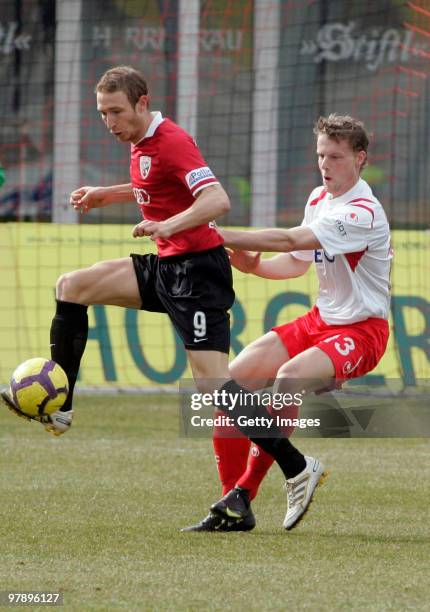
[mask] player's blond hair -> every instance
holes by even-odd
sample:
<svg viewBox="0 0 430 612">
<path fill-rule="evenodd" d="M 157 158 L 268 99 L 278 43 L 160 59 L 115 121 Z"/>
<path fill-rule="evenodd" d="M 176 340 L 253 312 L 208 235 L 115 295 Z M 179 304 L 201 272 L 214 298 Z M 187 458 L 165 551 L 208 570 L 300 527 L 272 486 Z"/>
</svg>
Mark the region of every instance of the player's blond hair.
<svg viewBox="0 0 430 612">
<path fill-rule="evenodd" d="M 142 95 L 148 95 L 148 89 L 146 81 L 142 73 L 135 69 L 129 66 L 117 66 L 106 71 L 100 79 L 95 88 L 95 92 L 113 93 L 119 91 L 123 91 L 126 95 L 129 101 L 134 108 Z"/>
</svg>

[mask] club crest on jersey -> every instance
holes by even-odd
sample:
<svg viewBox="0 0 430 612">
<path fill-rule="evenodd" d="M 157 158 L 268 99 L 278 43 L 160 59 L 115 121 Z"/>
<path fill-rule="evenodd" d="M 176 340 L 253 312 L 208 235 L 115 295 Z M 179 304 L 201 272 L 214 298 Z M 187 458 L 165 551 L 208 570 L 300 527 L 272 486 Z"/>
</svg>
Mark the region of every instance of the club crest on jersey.
<svg viewBox="0 0 430 612">
<path fill-rule="evenodd" d="M 345 219 L 347 222 L 358 223 L 359 223 L 359 218 L 357 213 L 353 212 L 350 212 L 345 215 Z"/>
<path fill-rule="evenodd" d="M 142 156 L 139 158 L 140 166 L 140 172 L 143 179 L 145 179 L 148 177 L 151 167 L 151 157 L 147 156 Z"/>
</svg>

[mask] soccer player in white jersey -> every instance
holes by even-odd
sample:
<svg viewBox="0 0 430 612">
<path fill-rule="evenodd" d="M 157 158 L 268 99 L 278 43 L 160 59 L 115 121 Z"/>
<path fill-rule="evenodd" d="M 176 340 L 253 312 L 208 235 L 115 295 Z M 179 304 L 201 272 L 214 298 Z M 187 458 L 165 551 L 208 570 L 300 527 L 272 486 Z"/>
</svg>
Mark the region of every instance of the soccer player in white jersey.
<svg viewBox="0 0 430 612">
<path fill-rule="evenodd" d="M 344 380 L 362 376 L 374 369 L 384 353 L 389 335 L 390 266 L 391 262 L 390 233 L 385 212 L 369 186 L 359 175 L 367 160 L 368 138 L 362 123 L 351 117 L 332 114 L 317 121 L 314 129 L 317 139 L 316 153 L 323 184 L 312 191 L 307 201 L 302 226 L 290 230 L 272 229 L 257 231 L 222 230 L 226 245 L 233 249 L 230 256 L 232 264 L 241 271 L 270 279 L 288 279 L 300 276 L 315 262 L 319 285 L 319 291 L 315 306 L 306 314 L 291 322 L 276 327 L 246 347 L 230 364 L 231 376 L 245 387 L 251 387 L 253 380 L 276 380 L 276 390 L 293 392 L 302 388 L 305 379 L 319 380 L 330 389 L 339 386 Z M 188 531 L 216 531 L 220 522 L 236 520 L 243 530 L 253 529 L 255 523 L 250 504 L 274 459 L 262 449 L 254 445 L 248 461 L 250 442 L 231 427 L 220 427 L 214 431 L 214 448 L 224 497 L 212 506 L 210 514 L 199 523 L 184 529 Z M 301 475 L 287 480 L 288 510 L 283 525 L 287 530 L 293 525 L 298 513 L 303 514 L 308 505 L 310 480 Z M 269 259 L 259 260 L 262 251 L 283 252 Z M 308 391 L 316 390 L 313 382 L 309 382 Z M 317 460 L 306 459 L 315 466 Z"/>
</svg>

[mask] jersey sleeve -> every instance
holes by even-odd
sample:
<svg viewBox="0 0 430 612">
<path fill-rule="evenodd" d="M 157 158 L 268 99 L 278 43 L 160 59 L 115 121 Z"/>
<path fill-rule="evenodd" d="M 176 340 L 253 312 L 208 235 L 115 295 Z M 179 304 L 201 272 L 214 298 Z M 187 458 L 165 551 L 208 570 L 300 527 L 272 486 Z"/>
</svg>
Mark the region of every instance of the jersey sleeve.
<svg viewBox="0 0 430 612">
<path fill-rule="evenodd" d="M 174 176 L 186 186 L 194 197 L 204 188 L 213 185 L 219 184 L 219 182 L 204 159 L 194 140 L 185 132 L 181 132 L 171 136 L 164 147 L 163 156 L 163 160 L 165 167 L 165 171 Z"/>
<path fill-rule="evenodd" d="M 308 225 L 318 239 L 327 255 L 331 256 L 348 253 L 361 251 L 367 248 L 369 240 L 369 234 L 372 230 L 373 226 L 373 211 L 369 208 L 364 208 L 352 205 L 346 205 L 340 210 L 334 211 L 328 215 L 316 219 L 310 223 Z"/>
</svg>

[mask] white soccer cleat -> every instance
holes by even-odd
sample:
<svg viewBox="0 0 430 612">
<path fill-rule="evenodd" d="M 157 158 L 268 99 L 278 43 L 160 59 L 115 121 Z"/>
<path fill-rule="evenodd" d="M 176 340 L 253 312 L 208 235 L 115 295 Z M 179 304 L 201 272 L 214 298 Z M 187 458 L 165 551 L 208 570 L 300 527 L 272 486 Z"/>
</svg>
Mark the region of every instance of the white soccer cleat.
<svg viewBox="0 0 430 612">
<path fill-rule="evenodd" d="M 56 436 L 59 436 L 66 432 L 70 429 L 72 423 L 73 415 L 73 410 L 65 411 L 58 411 L 60 410 L 54 412 L 49 415 L 49 422 L 44 422 L 45 430 L 51 433 Z"/>
<path fill-rule="evenodd" d="M 283 524 L 284 528 L 288 530 L 292 528 L 302 517 L 309 507 L 315 488 L 323 483 L 328 474 L 323 465 L 319 460 L 311 457 L 305 457 L 306 463 L 305 469 L 295 477 L 286 480 L 285 488 L 287 493 L 288 509 Z"/>
</svg>

